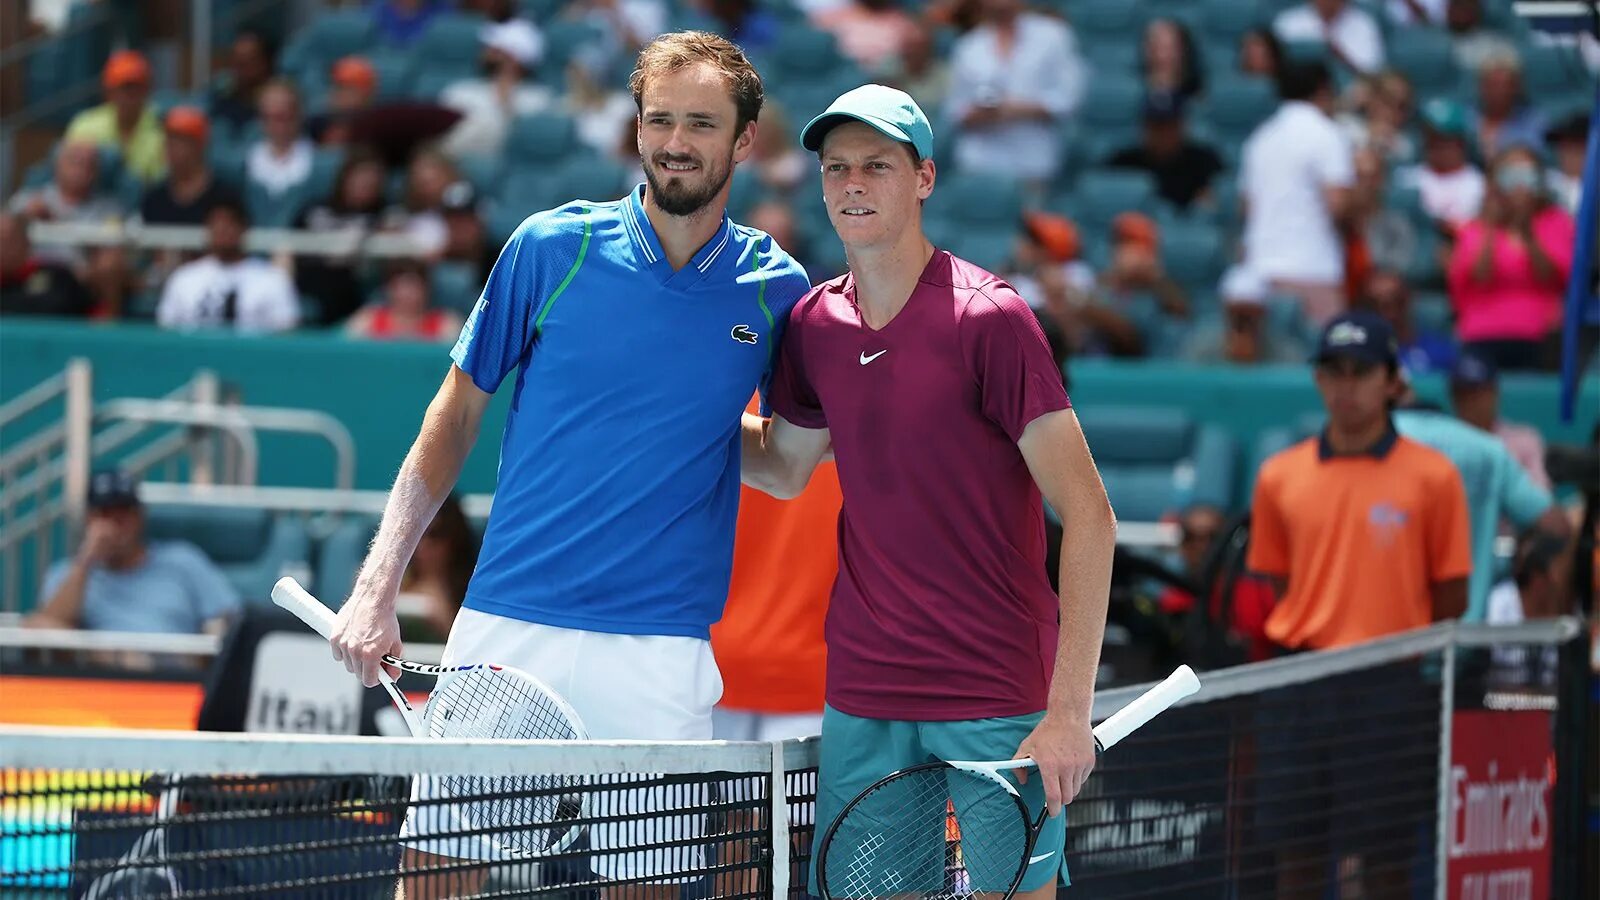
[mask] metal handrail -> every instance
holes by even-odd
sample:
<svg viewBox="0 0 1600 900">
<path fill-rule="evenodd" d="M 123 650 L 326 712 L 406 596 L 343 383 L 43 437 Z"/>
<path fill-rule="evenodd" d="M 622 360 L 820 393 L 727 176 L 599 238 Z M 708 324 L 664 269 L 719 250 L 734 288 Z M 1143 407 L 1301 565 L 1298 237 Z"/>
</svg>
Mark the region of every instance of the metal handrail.
<svg viewBox="0 0 1600 900">
<path fill-rule="evenodd" d="M 245 233 L 245 249 L 251 252 L 269 254 L 284 252 L 299 256 L 398 258 L 413 257 L 422 252 L 413 237 L 405 233 L 375 232 L 353 229 L 322 231 L 281 228 L 251 228 Z M 134 219 L 123 221 L 87 222 L 32 222 L 28 230 L 31 243 L 42 246 L 93 246 L 126 245 L 148 250 L 204 250 L 208 244 L 206 230 L 197 226 L 149 225 Z"/>
<path fill-rule="evenodd" d="M 127 420 L 137 422 L 197 426 L 212 428 L 233 438 L 240 449 L 245 480 L 252 483 L 256 480 L 259 460 L 259 448 L 254 431 L 247 419 L 237 413 L 237 408 L 200 406 L 180 401 L 168 400 L 148 400 L 128 398 L 108 401 L 95 410 L 96 421 Z"/>
</svg>

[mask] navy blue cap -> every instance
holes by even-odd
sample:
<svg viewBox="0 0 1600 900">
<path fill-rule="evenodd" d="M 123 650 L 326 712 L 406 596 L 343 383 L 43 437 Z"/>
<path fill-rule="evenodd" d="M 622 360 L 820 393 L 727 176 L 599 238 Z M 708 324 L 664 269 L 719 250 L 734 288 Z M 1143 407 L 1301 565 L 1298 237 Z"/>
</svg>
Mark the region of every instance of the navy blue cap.
<svg viewBox="0 0 1600 900">
<path fill-rule="evenodd" d="M 1466 350 L 1459 356 L 1451 370 L 1450 383 L 1453 388 L 1459 387 L 1468 388 L 1496 385 L 1498 378 L 1497 368 L 1492 361 Z"/>
<path fill-rule="evenodd" d="M 88 489 L 87 505 L 91 509 L 122 508 L 139 506 L 138 481 L 135 477 L 121 470 L 112 469 L 95 472 L 91 477 Z"/>
<path fill-rule="evenodd" d="M 1344 313 L 1329 321 L 1322 333 L 1314 360 L 1319 363 L 1337 359 L 1347 359 L 1374 364 L 1398 365 L 1398 344 L 1391 326 L 1381 317 L 1369 311 L 1359 310 Z"/>
<path fill-rule="evenodd" d="M 1182 96 L 1172 91 L 1150 91 L 1145 94 L 1142 106 L 1142 120 L 1149 122 L 1168 122 L 1182 120 L 1185 104 Z"/>
</svg>

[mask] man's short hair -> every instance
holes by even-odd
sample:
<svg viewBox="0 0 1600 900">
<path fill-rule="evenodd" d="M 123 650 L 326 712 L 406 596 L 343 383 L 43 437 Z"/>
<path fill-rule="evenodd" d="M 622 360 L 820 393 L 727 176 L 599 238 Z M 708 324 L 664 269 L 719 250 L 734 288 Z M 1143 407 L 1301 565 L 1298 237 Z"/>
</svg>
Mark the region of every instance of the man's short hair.
<svg viewBox="0 0 1600 900">
<path fill-rule="evenodd" d="M 719 35 L 698 31 L 681 31 L 661 35 L 643 47 L 637 56 L 636 67 L 629 80 L 629 87 L 637 107 L 642 114 L 642 94 L 648 79 L 669 74 L 702 63 L 710 64 L 726 78 L 737 110 L 736 130 L 741 131 L 748 124 L 758 119 L 764 100 L 764 88 L 759 74 L 738 46 Z"/>
<path fill-rule="evenodd" d="M 1281 99 L 1285 101 L 1308 101 L 1323 89 L 1331 89 L 1332 81 L 1331 74 L 1325 63 L 1317 60 L 1287 60 L 1280 68 L 1277 79 L 1278 91 Z"/>
<path fill-rule="evenodd" d="M 248 229 L 252 224 L 249 212 L 242 200 L 231 196 L 223 196 L 216 199 L 206 213 L 207 220 L 218 212 L 226 213 L 239 222 L 241 226 Z"/>
</svg>

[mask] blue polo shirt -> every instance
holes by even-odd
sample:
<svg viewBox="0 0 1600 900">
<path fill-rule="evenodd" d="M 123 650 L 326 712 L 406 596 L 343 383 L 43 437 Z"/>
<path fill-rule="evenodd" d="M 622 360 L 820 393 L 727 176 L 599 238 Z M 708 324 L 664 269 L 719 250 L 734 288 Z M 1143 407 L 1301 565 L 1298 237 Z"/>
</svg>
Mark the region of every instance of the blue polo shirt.
<svg viewBox="0 0 1600 900">
<path fill-rule="evenodd" d="M 810 287 L 804 270 L 768 234 L 723 219 L 717 232 L 681 270 L 673 271 L 642 207 L 643 185 L 622 200 L 600 203 L 579 201 L 528 217 L 508 240 L 452 352 L 452 360 L 484 391 L 493 392 L 513 369 L 519 370 L 502 443 L 496 497 L 464 607 L 552 626 L 614 633 L 706 637 L 721 615 L 728 587 L 740 482 L 740 418 L 755 388 L 765 391 L 789 309 Z"/>
<path fill-rule="evenodd" d="M 1396 428 L 1403 435 L 1435 449 L 1450 459 L 1460 473 L 1469 509 L 1473 567 L 1469 580 L 1468 605 L 1462 621 L 1485 622 L 1490 590 L 1498 575 L 1494 546 L 1502 519 L 1508 520 L 1519 530 L 1532 526 L 1554 502 L 1550 493 L 1537 486 L 1498 438 L 1445 413 L 1428 410 L 1397 410 L 1393 416 Z"/>
</svg>

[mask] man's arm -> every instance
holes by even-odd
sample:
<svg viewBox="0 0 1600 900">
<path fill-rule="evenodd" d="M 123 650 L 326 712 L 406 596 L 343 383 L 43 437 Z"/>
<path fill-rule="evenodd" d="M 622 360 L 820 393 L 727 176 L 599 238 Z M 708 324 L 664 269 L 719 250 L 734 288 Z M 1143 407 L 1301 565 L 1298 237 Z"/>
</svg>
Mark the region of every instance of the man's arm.
<svg viewBox="0 0 1600 900">
<path fill-rule="evenodd" d="M 742 445 L 741 478 L 744 484 L 780 499 L 791 499 L 803 491 L 817 466 L 829 448 L 831 440 L 829 429 L 811 429 L 799 427 L 776 415 L 769 420 L 747 413 L 742 419 Z"/>
<path fill-rule="evenodd" d="M 481 390 L 461 368 L 453 365 L 425 414 L 419 434 L 401 466 L 388 499 L 378 532 L 360 569 L 352 595 L 339 612 L 332 642 L 334 655 L 369 688 L 378 684 L 378 663 L 383 654 L 400 656 L 402 648 L 394 605 L 402 575 L 424 531 L 456 483 L 465 460 L 475 442 L 483 413 L 492 395 Z"/>
<path fill-rule="evenodd" d="M 1104 635 L 1116 533 L 1115 516 L 1075 414 L 1069 408 L 1041 415 L 1028 424 L 1017 444 L 1044 498 L 1061 516 L 1064 531 L 1060 556 L 1060 631 L 1045 717 L 1018 749 L 1018 754 L 1032 757 L 1038 763 L 1052 815 L 1075 797 L 1095 764 L 1091 719 L 1095 682 Z"/>
<path fill-rule="evenodd" d="M 87 524 L 79 550 L 65 566 L 54 571 L 44 586 L 45 602 L 24 618 L 22 624 L 26 627 L 70 629 L 79 627 L 87 584 L 92 568 L 104 560 L 114 529 L 107 522 L 91 518 Z"/>
<path fill-rule="evenodd" d="M 1435 583 L 1431 586 L 1432 620 L 1436 622 L 1451 619 L 1459 619 L 1466 611 L 1468 603 L 1468 578 L 1456 578 Z"/>
</svg>

